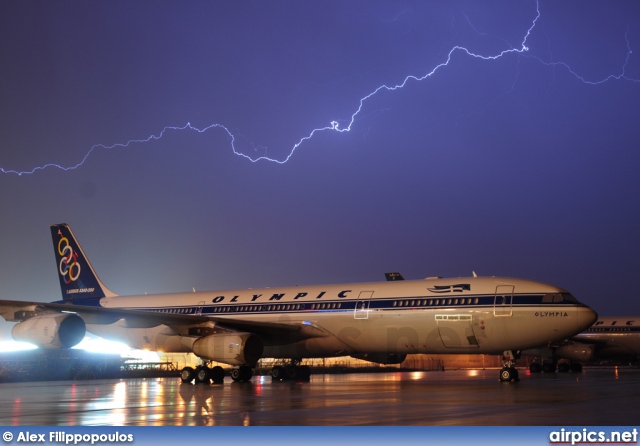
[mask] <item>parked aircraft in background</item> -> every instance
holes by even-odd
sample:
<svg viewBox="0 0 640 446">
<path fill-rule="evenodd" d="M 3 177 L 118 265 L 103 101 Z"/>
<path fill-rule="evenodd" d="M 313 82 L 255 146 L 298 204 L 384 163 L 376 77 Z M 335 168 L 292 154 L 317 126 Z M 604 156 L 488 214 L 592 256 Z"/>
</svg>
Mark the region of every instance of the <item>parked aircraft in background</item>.
<svg viewBox="0 0 640 446">
<path fill-rule="evenodd" d="M 588 363 L 612 361 L 632 363 L 640 358 L 640 317 L 626 317 L 610 317 L 600 318 L 590 327 L 584 331 L 556 345 L 523 351 L 524 355 L 541 357 L 541 361 L 532 363 L 529 368 L 533 372 L 554 372 L 556 369 L 560 371 L 582 371 L 582 363 Z"/>
<path fill-rule="evenodd" d="M 15 340 L 32 343 L 43 348 L 70 348 L 80 342 L 87 332 L 140 349 L 168 352 L 192 352 L 206 362 L 196 369 L 185 368 L 180 372 L 183 382 L 222 382 L 225 373 L 221 367 L 209 367 L 208 360 L 232 365 L 231 377 L 238 382 L 252 378 L 252 369 L 261 357 L 290 359 L 290 366 L 272 368 L 273 378 L 309 379 L 309 368 L 298 365 L 303 358 L 348 356 L 384 364 L 401 363 L 408 354 L 440 354 L 453 353 L 502 354 L 505 362 L 499 376 L 502 381 L 518 380 L 515 361 L 521 350 L 570 338 L 593 324 L 597 316 L 593 310 L 578 301 L 564 289 L 538 282 L 513 278 L 477 277 L 445 279 L 436 277 L 419 280 L 396 280 L 381 282 L 213 291 L 131 296 L 118 296 L 101 282 L 68 225 L 59 224 L 50 226 L 63 299 L 52 303 L 0 300 L 0 315 L 7 321 L 18 322 L 11 331 Z"/>
</svg>

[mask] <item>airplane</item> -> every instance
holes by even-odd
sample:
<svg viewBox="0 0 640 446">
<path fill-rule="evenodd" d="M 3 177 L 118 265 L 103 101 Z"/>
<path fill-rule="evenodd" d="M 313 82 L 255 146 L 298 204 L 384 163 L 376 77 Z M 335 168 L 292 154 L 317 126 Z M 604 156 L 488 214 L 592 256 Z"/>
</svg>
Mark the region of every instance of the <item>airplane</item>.
<svg viewBox="0 0 640 446">
<path fill-rule="evenodd" d="M 421 280 L 394 280 L 376 282 L 162 294 L 121 296 L 108 289 L 100 280 L 68 224 L 54 224 L 51 229 L 62 300 L 49 303 L 0 300 L 0 314 L 5 320 L 18 323 L 12 329 L 13 339 L 49 349 L 70 348 L 78 344 L 88 332 L 106 339 L 123 342 L 134 348 L 165 352 L 190 352 L 201 358 L 203 366 L 182 368 L 180 376 L 184 383 L 222 383 L 226 372 L 220 366 L 210 367 L 212 361 L 233 366 L 230 374 L 233 381 L 249 381 L 258 359 L 273 358 L 289 361 L 287 367 L 276 366 L 270 371 L 274 380 L 290 379 L 309 380 L 309 367 L 299 365 L 302 359 L 348 356 L 382 364 L 399 364 L 410 354 L 502 354 L 504 366 L 500 371 L 499 381 L 519 381 L 515 364 L 521 350 L 567 339 L 592 325 L 598 315 L 562 288 L 529 280 L 493 277 L 446 278 L 432 277 Z M 400 275 L 391 275 L 395 279 L 405 279 Z"/>
<path fill-rule="evenodd" d="M 582 370 L 582 363 L 609 360 L 632 362 L 637 360 L 640 355 L 640 317 L 607 317 L 599 318 L 593 325 L 582 332 L 558 344 L 530 350 L 522 351 L 523 355 L 541 357 L 541 362 L 532 362 L 529 367 L 532 373 L 562 371 L 560 372 L 574 371 L 578 372 Z M 559 359 L 565 359 L 565 362 L 558 362 Z"/>
</svg>

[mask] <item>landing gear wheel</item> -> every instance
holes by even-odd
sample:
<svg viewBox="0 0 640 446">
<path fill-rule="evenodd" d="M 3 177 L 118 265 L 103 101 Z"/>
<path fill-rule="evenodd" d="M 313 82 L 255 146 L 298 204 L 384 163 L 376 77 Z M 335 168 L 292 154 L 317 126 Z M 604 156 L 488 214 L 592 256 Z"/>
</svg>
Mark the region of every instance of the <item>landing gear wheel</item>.
<svg viewBox="0 0 640 446">
<path fill-rule="evenodd" d="M 214 384 L 219 384 L 223 383 L 225 373 L 223 368 L 219 366 L 216 366 L 211 369 L 210 374 L 211 379 L 212 379 Z"/>
<path fill-rule="evenodd" d="M 182 383 L 190 383 L 194 380 L 195 376 L 195 371 L 193 368 L 189 367 L 184 367 L 186 368 L 183 368 L 180 375 Z"/>
<path fill-rule="evenodd" d="M 242 366 L 239 368 L 240 372 L 240 377 L 241 381 L 246 381 L 244 382 L 250 381 L 253 375 L 253 371 L 251 367 L 244 365 L 246 366 Z"/>
<path fill-rule="evenodd" d="M 272 379 L 276 381 L 280 381 L 284 380 L 286 375 L 285 374 L 284 368 L 280 366 L 274 366 L 271 372 Z"/>
<path fill-rule="evenodd" d="M 531 373 L 541 373 L 542 371 L 542 365 L 539 363 L 532 363 L 529 368 Z"/>
<path fill-rule="evenodd" d="M 306 366 L 299 366 L 298 369 L 298 380 L 306 382 L 310 381 L 311 370 L 310 370 L 309 366 L 304 365 Z"/>
<path fill-rule="evenodd" d="M 501 369 L 500 374 L 500 381 L 503 382 L 508 382 L 512 381 L 517 382 L 519 381 L 519 374 L 516 368 L 512 367 L 505 367 Z"/>
<path fill-rule="evenodd" d="M 205 384 L 209 385 L 211 383 L 210 370 L 208 367 L 204 366 L 200 366 L 196 368 L 195 373 L 195 382 L 198 384 Z"/>
<path fill-rule="evenodd" d="M 294 381 L 297 380 L 298 376 L 298 367 L 294 366 L 286 366 L 285 371 L 286 379 Z"/>
<path fill-rule="evenodd" d="M 250 380 L 253 374 L 251 367 L 247 366 L 240 366 L 242 367 L 231 369 L 230 375 L 235 382 L 245 382 Z"/>
</svg>

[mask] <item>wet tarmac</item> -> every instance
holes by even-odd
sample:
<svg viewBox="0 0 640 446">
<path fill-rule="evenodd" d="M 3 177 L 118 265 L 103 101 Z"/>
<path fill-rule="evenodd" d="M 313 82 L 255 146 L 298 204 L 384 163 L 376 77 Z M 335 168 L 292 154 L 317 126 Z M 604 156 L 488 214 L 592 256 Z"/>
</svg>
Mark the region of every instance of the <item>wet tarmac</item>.
<svg viewBox="0 0 640 446">
<path fill-rule="evenodd" d="M 268 377 L 254 377 L 249 383 L 234 383 L 227 377 L 224 384 L 211 386 L 182 384 L 178 378 L 7 383 L 0 384 L 0 424 L 7 426 L 54 426 L 147 426 L 237 425 L 284 426 L 360 426 L 375 425 L 398 426 L 417 425 L 518 426 L 636 425 L 640 423 L 637 407 L 640 396 L 640 370 L 628 368 L 585 369 L 583 373 L 530 374 L 522 369 L 520 383 L 499 383 L 497 370 L 482 370 L 324 375 L 312 375 L 310 383 L 274 382 Z"/>
</svg>

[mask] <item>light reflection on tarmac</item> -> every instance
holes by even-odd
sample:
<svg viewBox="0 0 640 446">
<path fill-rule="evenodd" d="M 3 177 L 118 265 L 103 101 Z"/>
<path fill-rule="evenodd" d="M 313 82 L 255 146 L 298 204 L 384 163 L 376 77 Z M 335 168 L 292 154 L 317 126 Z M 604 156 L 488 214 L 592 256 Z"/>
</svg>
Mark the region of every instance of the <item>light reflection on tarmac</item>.
<svg viewBox="0 0 640 446">
<path fill-rule="evenodd" d="M 637 404 L 640 399 L 640 370 L 626 368 L 584 369 L 583 373 L 530 374 L 522 369 L 520 383 L 499 383 L 497 370 L 487 370 L 326 375 L 313 375 L 310 383 L 274 382 L 268 377 L 254 377 L 250 383 L 234 383 L 227 377 L 224 385 L 183 385 L 178 378 L 12 383 L 0 383 L 0 425 L 66 425 L 73 426 L 122 425 L 289 425 L 306 426 L 329 425 L 592 425 L 638 425 Z"/>
</svg>

